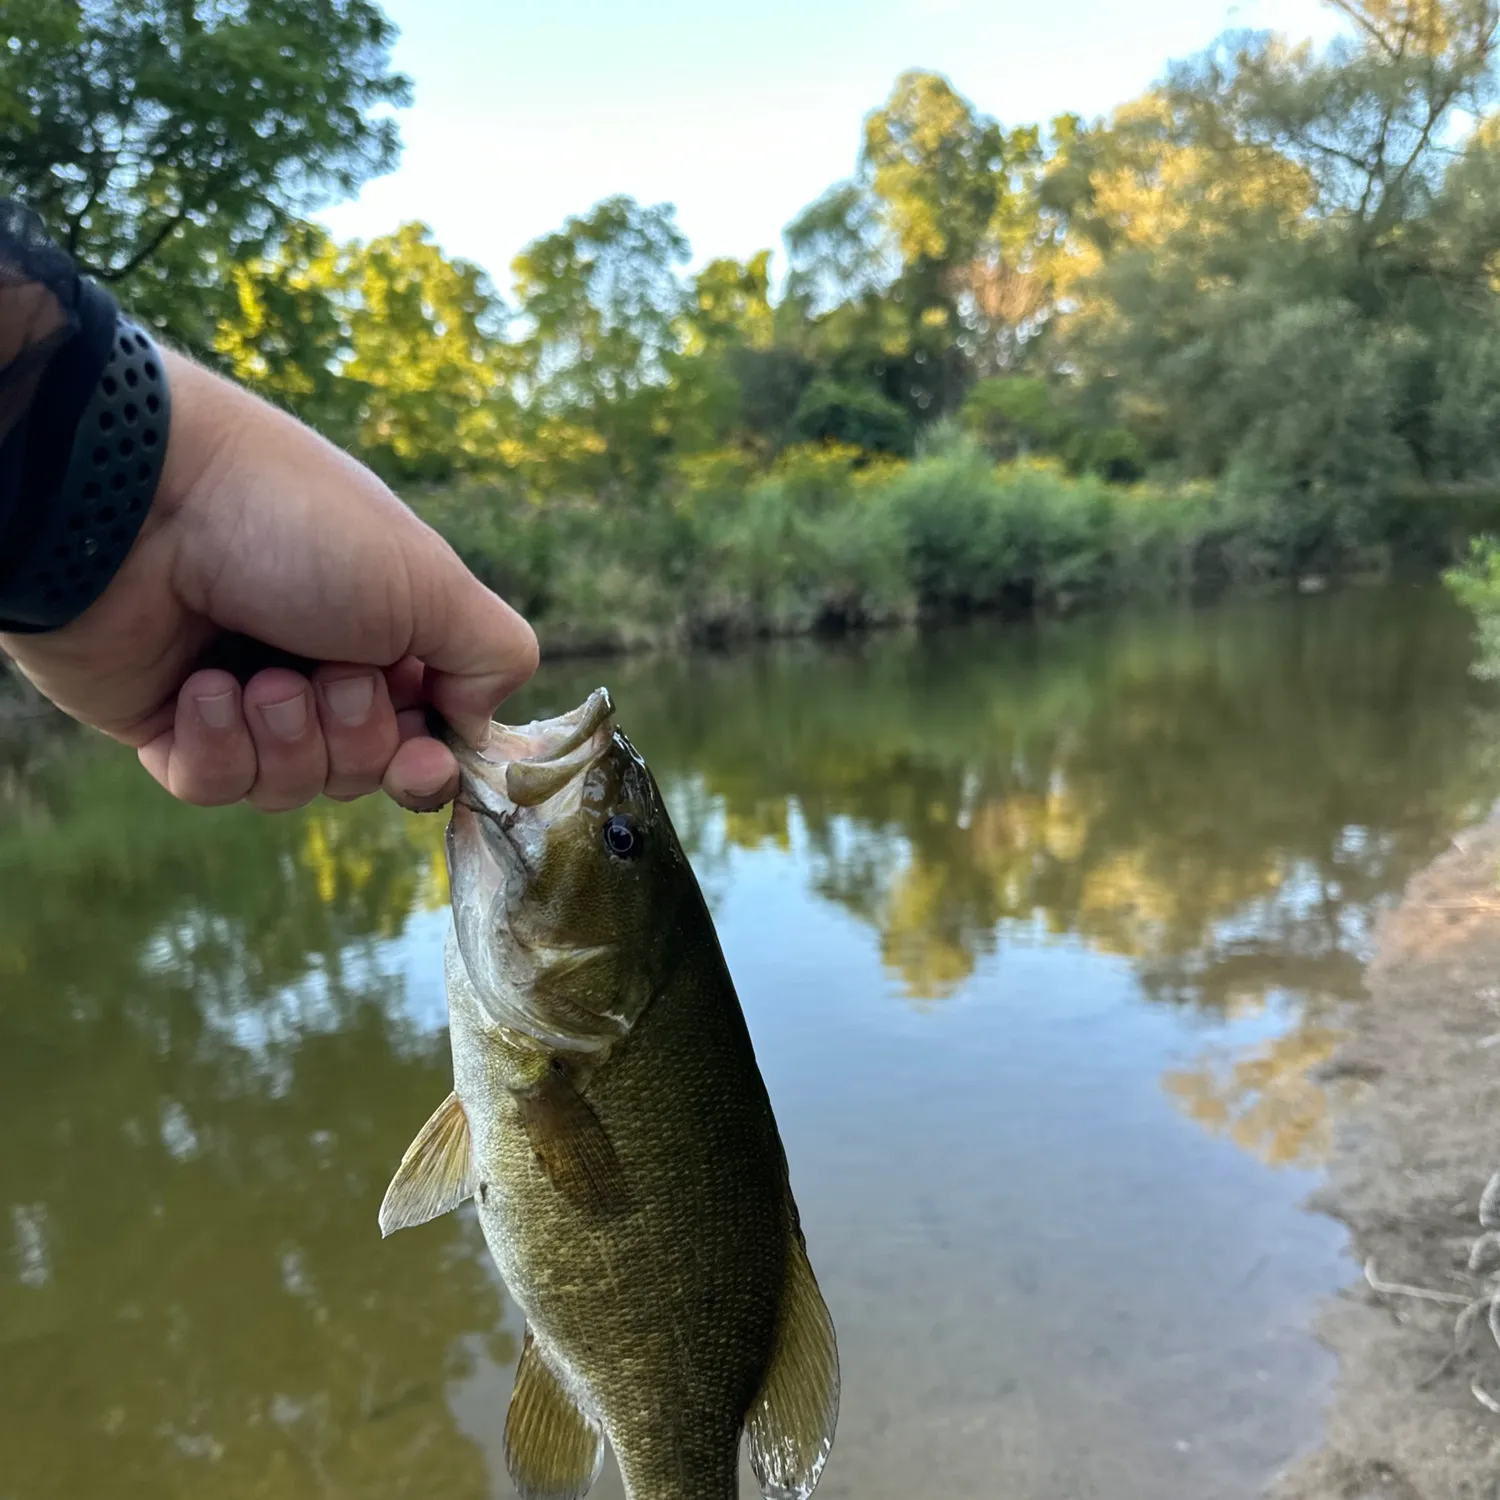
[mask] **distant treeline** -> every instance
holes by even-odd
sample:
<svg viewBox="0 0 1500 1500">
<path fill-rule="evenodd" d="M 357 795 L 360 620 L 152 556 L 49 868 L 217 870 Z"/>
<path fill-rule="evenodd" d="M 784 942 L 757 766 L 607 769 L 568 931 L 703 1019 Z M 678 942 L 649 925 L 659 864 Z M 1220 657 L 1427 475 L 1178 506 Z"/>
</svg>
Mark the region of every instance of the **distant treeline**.
<svg viewBox="0 0 1500 1500">
<path fill-rule="evenodd" d="M 787 225 L 779 262 L 768 249 L 686 271 L 690 253 L 669 206 L 609 198 L 524 249 L 503 296 L 478 267 L 446 255 L 416 222 L 368 243 L 336 244 L 306 216 L 396 161 L 394 117 L 410 86 L 388 66 L 392 27 L 370 0 L 248 0 L 236 6 L 15 3 L 0 63 L 0 186 L 33 204 L 77 257 L 165 332 L 263 391 L 375 465 L 558 639 L 725 634 L 1117 593 L 1446 558 L 1466 533 L 1493 522 L 1500 477 L 1500 118 L 1494 113 L 1500 0 L 1333 0 L 1343 34 L 1322 50 L 1269 33 L 1231 33 L 1106 119 L 1001 125 L 930 73 L 908 73 L 864 122 L 855 169 Z"/>
</svg>

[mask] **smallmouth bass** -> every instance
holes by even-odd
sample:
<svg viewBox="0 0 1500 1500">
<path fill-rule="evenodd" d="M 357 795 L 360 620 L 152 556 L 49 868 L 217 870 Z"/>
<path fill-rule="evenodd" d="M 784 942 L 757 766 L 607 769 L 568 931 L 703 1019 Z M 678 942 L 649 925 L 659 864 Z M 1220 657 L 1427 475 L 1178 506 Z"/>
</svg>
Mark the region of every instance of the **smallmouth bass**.
<svg viewBox="0 0 1500 1500">
<path fill-rule="evenodd" d="M 569 714 L 519 727 L 496 726 L 482 755 L 445 733 L 463 772 L 446 835 L 453 918 L 445 956 L 455 1086 L 409 1146 L 379 1211 L 382 1234 L 423 1223 L 473 1199 L 490 1253 L 528 1322 L 505 1429 L 506 1466 L 524 1500 L 572 1500 L 586 1493 L 600 1472 L 607 1437 L 631 1500 L 735 1500 L 742 1434 L 762 1493 L 773 1500 L 802 1500 L 815 1488 L 832 1444 L 840 1391 L 835 1331 L 809 1262 L 779 1132 L 711 917 L 649 769 L 617 727 L 610 695 L 601 688 Z"/>
</svg>

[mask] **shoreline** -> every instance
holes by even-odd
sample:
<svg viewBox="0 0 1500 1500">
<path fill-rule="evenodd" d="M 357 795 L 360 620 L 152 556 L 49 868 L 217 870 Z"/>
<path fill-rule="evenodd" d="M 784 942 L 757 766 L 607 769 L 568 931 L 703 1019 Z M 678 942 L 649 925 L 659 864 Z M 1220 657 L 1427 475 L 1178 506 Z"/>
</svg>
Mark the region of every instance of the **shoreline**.
<svg viewBox="0 0 1500 1500">
<path fill-rule="evenodd" d="M 1480 1310 L 1464 1348 L 1453 1333 L 1462 1300 L 1494 1288 L 1494 1259 L 1476 1275 L 1468 1270 L 1470 1250 L 1479 1234 L 1479 1196 L 1500 1166 L 1500 808 L 1499 804 L 1485 821 L 1454 837 L 1449 848 L 1409 880 L 1399 903 L 1379 918 L 1364 999 L 1350 1008 L 1347 1039 L 1316 1076 L 1358 1082 L 1361 1098 L 1336 1123 L 1326 1180 L 1306 1206 L 1346 1225 L 1354 1262 L 1385 1290 L 1360 1275 L 1319 1309 L 1312 1332 L 1339 1360 L 1320 1447 L 1279 1474 L 1268 1492 L 1273 1500 L 1495 1500 L 1500 1494 L 1500 1415 L 1480 1404 L 1470 1385 L 1500 1395 L 1500 1352 Z M 1439 1294 L 1444 1300 L 1397 1290 L 1396 1286 Z"/>
<path fill-rule="evenodd" d="M 806 641 L 836 644 L 910 632 L 923 634 L 986 623 L 998 628 L 1061 622 L 1130 610 L 1211 607 L 1218 604 L 1281 597 L 1306 597 L 1402 583 L 1437 584 L 1442 578 L 1442 567 L 1397 567 L 1299 574 L 1278 574 L 1255 580 L 1240 580 L 1217 586 L 1203 584 L 1152 594 L 1082 594 L 1026 604 L 923 611 L 897 616 L 824 619 L 785 628 L 728 628 L 699 635 L 670 632 L 623 634 L 607 639 L 598 634 L 535 622 L 542 661 L 617 660 L 664 654 L 709 656 L 787 641 Z"/>
<path fill-rule="evenodd" d="M 549 629 L 545 622 L 536 625 L 542 669 L 557 663 L 637 661 L 654 657 L 715 657 L 795 642 L 835 647 L 913 634 L 924 635 L 985 624 L 997 629 L 1046 626 L 1129 611 L 1199 609 L 1277 597 L 1304 598 L 1402 583 L 1437 585 L 1440 571 L 1400 569 L 1271 577 L 1210 589 L 1186 589 L 1158 595 L 1115 598 L 1084 596 L 1021 608 L 993 608 L 920 614 L 911 618 L 841 620 L 835 624 L 816 622 L 803 628 L 723 633 L 706 639 L 638 634 L 607 641 L 589 633 Z M 0 743 L 16 743 L 82 727 L 34 690 L 0 651 Z"/>
</svg>

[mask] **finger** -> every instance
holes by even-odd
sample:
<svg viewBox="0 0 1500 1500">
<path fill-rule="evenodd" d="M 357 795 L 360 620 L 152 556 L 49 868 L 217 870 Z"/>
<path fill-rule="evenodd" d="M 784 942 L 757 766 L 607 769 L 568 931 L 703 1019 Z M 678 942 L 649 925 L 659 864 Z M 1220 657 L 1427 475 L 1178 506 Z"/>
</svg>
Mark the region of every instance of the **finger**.
<svg viewBox="0 0 1500 1500">
<path fill-rule="evenodd" d="M 415 618 L 411 652 L 427 666 L 426 697 L 469 744 L 481 749 L 488 738 L 490 721 L 499 705 L 535 673 L 539 657 L 537 640 L 531 626 L 511 607 L 483 586 L 445 544 L 441 553 L 432 550 L 424 555 L 425 575 L 414 579 Z"/>
<path fill-rule="evenodd" d="M 240 686 L 228 672 L 207 670 L 190 675 L 178 693 L 173 725 L 140 748 L 138 754 L 144 768 L 178 800 L 201 806 L 217 806 L 238 802 L 249 793 L 256 777 L 256 752 L 244 715 Z"/>
<path fill-rule="evenodd" d="M 425 692 L 425 672 L 422 662 L 416 656 L 407 656 L 384 671 L 391 702 L 398 713 L 403 710 L 423 707 L 426 703 Z"/>
<path fill-rule="evenodd" d="M 353 665 L 323 665 L 314 675 L 313 681 L 318 707 L 318 716 L 328 757 L 328 770 L 323 792 L 332 799 L 348 800 L 379 791 L 385 770 L 400 744 L 397 724 L 383 673 Z"/>
<path fill-rule="evenodd" d="M 456 797 L 459 787 L 458 767 L 451 751 L 437 741 L 425 736 L 418 736 L 403 742 L 387 768 L 383 782 L 384 789 L 393 800 L 413 811 L 435 811 Z"/>
<path fill-rule="evenodd" d="M 425 737 L 430 738 L 427 716 L 425 709 L 415 708 L 400 711 L 397 715 L 398 736 L 402 743 L 412 739 Z"/>
<path fill-rule="evenodd" d="M 328 754 L 308 679 L 285 668 L 271 668 L 255 675 L 246 686 L 243 693 L 246 720 L 255 748 L 259 770 L 248 799 L 262 811 L 283 811 L 310 803 L 321 793 L 328 777 Z"/>
</svg>

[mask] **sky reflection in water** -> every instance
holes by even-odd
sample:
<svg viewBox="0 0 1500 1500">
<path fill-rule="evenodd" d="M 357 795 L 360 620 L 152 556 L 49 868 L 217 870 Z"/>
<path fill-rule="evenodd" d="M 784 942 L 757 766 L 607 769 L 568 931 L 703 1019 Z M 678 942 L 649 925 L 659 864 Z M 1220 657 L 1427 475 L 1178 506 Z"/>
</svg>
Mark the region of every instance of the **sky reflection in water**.
<svg viewBox="0 0 1500 1500">
<path fill-rule="evenodd" d="M 1468 678 L 1466 622 L 1433 590 L 1397 589 L 1114 620 L 786 647 L 694 661 L 559 664 L 514 706 L 529 715 L 570 707 L 602 679 L 661 781 L 712 902 L 782 1126 L 815 1263 L 840 1329 L 846 1387 L 839 1436 L 820 1495 L 1247 1496 L 1315 1430 L 1328 1363 L 1303 1330 L 1314 1301 L 1349 1273 L 1337 1227 L 1299 1210 L 1347 1084 L 1322 1086 L 1307 1074 L 1336 1045 L 1379 907 L 1500 789 L 1484 690 Z M 506 1496 L 500 1437 L 519 1328 L 467 1212 L 381 1242 L 374 1213 L 402 1149 L 449 1086 L 440 950 L 446 920 L 441 818 L 410 818 L 377 801 L 277 817 L 180 809 L 153 792 L 128 756 L 92 745 L 45 755 L 11 743 L 0 757 L 0 1500 L 111 1496 Z"/>
</svg>

